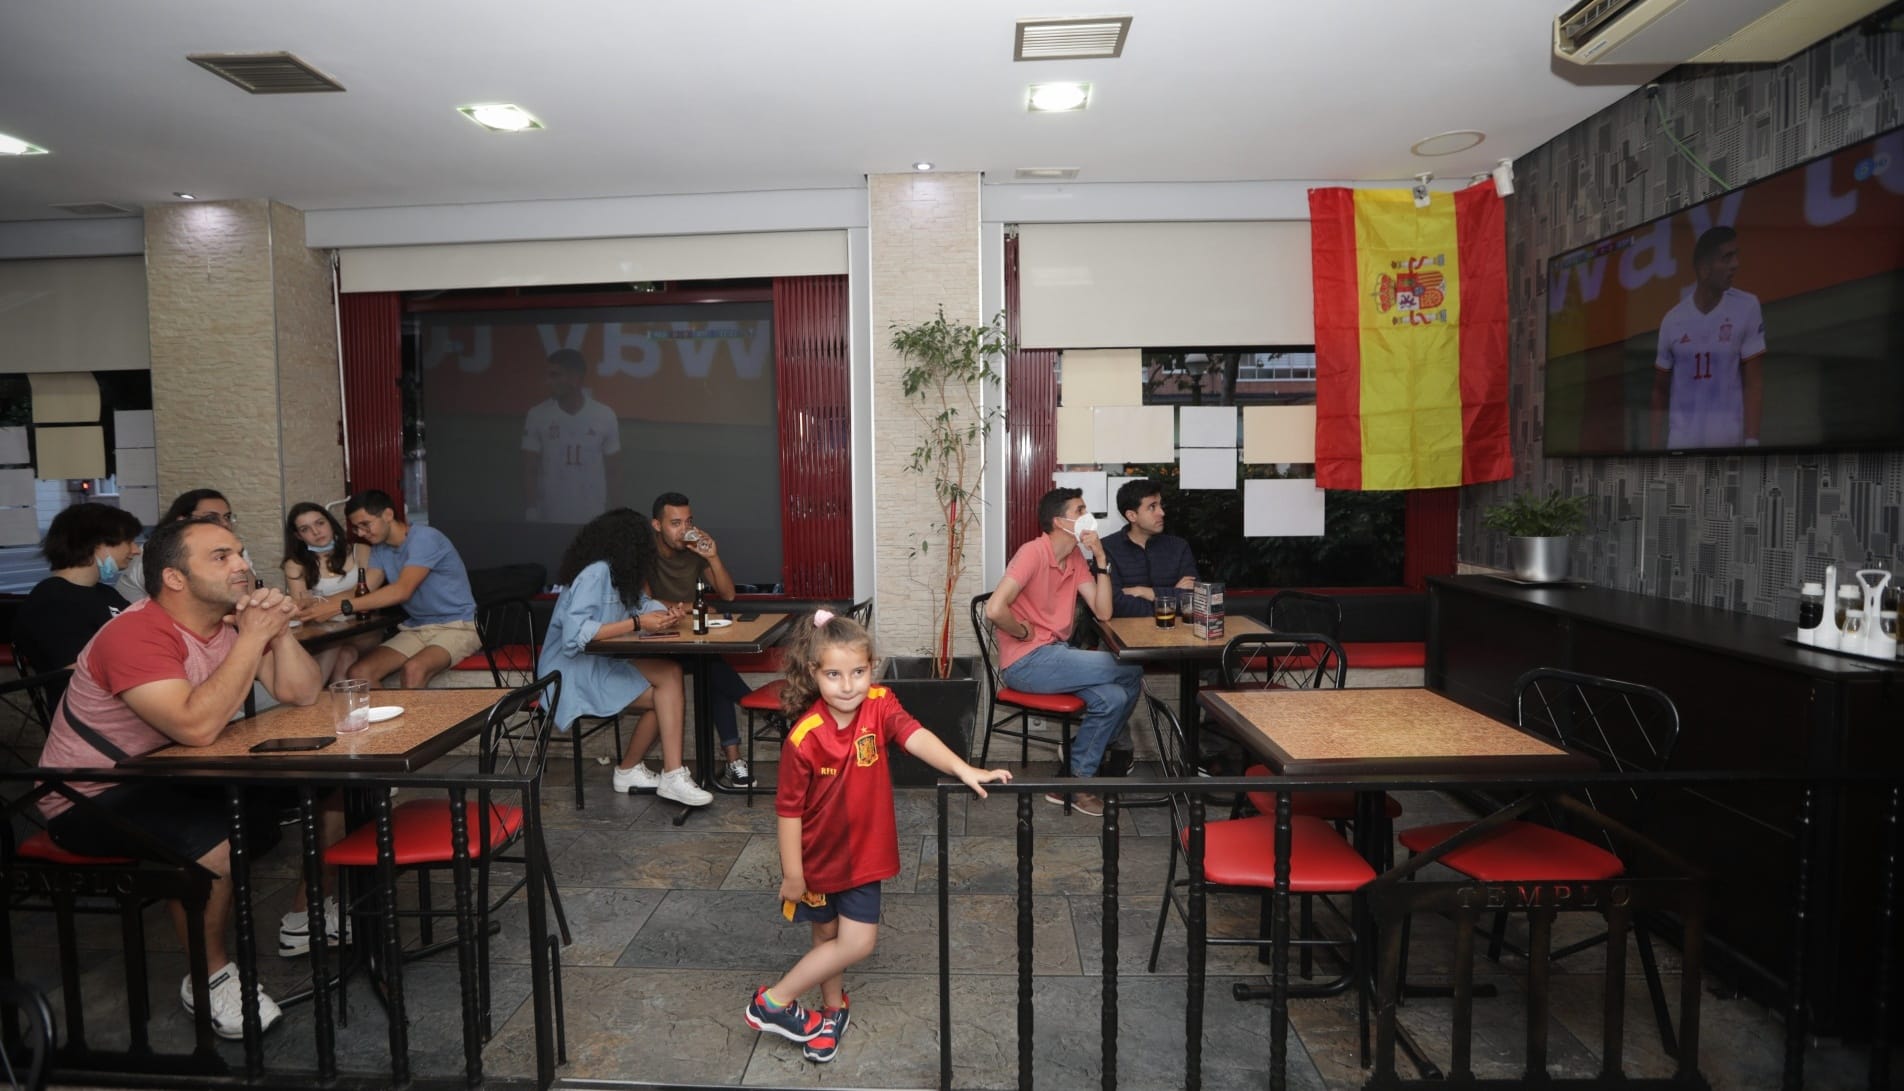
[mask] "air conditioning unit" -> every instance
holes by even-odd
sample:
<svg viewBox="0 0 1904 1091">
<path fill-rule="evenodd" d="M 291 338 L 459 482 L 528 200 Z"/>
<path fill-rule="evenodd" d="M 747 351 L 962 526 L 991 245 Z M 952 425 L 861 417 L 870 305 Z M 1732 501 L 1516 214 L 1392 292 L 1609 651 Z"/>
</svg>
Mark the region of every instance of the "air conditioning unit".
<svg viewBox="0 0 1904 1091">
<path fill-rule="evenodd" d="M 1689 63 L 1759 63 L 1780 61 L 1886 6 L 1891 0 L 1581 0 L 1555 18 L 1553 46 L 1557 58 L 1581 65 L 1649 65 Z"/>
</svg>

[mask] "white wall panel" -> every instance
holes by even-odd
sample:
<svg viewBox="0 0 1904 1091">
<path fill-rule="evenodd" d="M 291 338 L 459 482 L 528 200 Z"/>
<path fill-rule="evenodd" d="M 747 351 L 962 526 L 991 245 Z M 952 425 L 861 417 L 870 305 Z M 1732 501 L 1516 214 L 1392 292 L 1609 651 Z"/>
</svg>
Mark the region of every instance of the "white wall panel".
<svg viewBox="0 0 1904 1091">
<path fill-rule="evenodd" d="M 845 231 L 819 231 L 588 239 L 347 249 L 340 252 L 341 288 L 345 292 L 398 291 L 700 279 L 843 274 L 848 271 Z"/>
<path fill-rule="evenodd" d="M 79 372 L 150 369 L 146 278 L 142 256 L 0 261 L 0 359 L 6 360 L 6 370 L 18 372 Z"/>
</svg>

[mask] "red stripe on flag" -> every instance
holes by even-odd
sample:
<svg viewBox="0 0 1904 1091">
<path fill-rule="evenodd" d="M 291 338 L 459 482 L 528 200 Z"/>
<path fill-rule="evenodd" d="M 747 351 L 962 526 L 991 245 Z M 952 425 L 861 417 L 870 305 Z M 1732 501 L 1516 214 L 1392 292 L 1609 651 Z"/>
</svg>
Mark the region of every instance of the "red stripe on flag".
<svg viewBox="0 0 1904 1091">
<path fill-rule="evenodd" d="M 1460 303 L 1460 389 L 1463 413 L 1463 484 L 1470 484 L 1511 478 L 1513 471 L 1509 421 L 1507 288 L 1503 202 L 1490 183 L 1481 183 L 1455 193 Z"/>
<path fill-rule="evenodd" d="M 1353 190 L 1338 187 L 1309 190 L 1317 370 L 1316 471 L 1319 488 L 1361 490 L 1363 445 L 1360 415 L 1361 354 L 1354 198 Z"/>
</svg>

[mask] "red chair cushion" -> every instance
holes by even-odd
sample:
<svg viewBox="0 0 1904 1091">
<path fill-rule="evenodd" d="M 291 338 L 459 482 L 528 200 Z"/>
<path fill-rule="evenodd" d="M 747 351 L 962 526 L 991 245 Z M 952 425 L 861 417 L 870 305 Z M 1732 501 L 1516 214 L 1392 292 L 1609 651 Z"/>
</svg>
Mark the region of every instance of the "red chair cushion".
<svg viewBox="0 0 1904 1091">
<path fill-rule="evenodd" d="M 19 844 L 16 851 L 19 857 L 54 864 L 76 866 L 124 865 L 136 862 L 132 858 L 120 857 L 98 857 L 84 856 L 67 851 L 56 844 L 44 830 L 35 833 Z"/>
<path fill-rule="evenodd" d="M 1292 798 L 1292 813 L 1332 821 L 1349 821 L 1356 817 L 1355 793 L 1349 791 L 1300 792 Z M 1250 803 L 1260 814 L 1273 817 L 1277 803 L 1277 792 L 1252 791 L 1244 794 Z M 1402 805 L 1390 795 L 1385 800 L 1385 808 L 1390 819 L 1398 817 L 1403 813 Z M 1257 764 L 1248 768 L 1244 775 L 1252 777 L 1273 775 L 1266 765 Z"/>
<path fill-rule="evenodd" d="M 496 667 L 501 670 L 512 671 L 535 671 L 535 662 L 529 646 L 522 644 L 512 644 L 499 647 L 493 653 Z M 490 658 L 480 651 L 455 665 L 454 670 L 486 671 L 490 669 Z"/>
<path fill-rule="evenodd" d="M 1303 817 L 1292 820 L 1291 891 L 1299 893 L 1335 893 L 1355 891 L 1376 877 L 1372 867 L 1324 821 L 1315 818 Z M 1227 886 L 1273 888 L 1275 884 L 1274 818 L 1256 817 L 1208 822 L 1205 829 L 1205 876 L 1208 881 Z M 1188 830 L 1181 835 L 1184 848 L 1188 852 Z"/>
<path fill-rule="evenodd" d="M 778 712 L 781 707 L 781 695 L 786 687 L 786 679 L 776 679 L 755 689 L 740 699 L 738 703 L 741 708 L 759 712 Z"/>
<path fill-rule="evenodd" d="M 1359 642 L 1343 644 L 1343 650 L 1350 669 L 1421 669 L 1425 667 L 1425 642 Z"/>
<path fill-rule="evenodd" d="M 1075 695 L 1066 693 L 1050 694 L 1030 693 L 1001 686 L 994 697 L 997 702 L 1035 711 L 1064 716 L 1082 715 L 1085 707 L 1083 700 Z"/>
<path fill-rule="evenodd" d="M 404 802 L 392 812 L 393 858 L 399 867 L 452 861 L 450 805 L 447 798 Z M 336 866 L 365 867 L 377 865 L 376 827 L 367 823 L 324 851 L 325 864 Z M 516 805 L 492 804 L 488 809 L 491 850 L 496 849 L 522 829 L 523 811 Z M 469 849 L 472 859 L 482 855 L 481 833 L 471 824 Z M 477 814 L 478 806 L 472 798 L 466 811 L 472 819 Z"/>
<path fill-rule="evenodd" d="M 1598 845 L 1536 823 L 1515 821 L 1496 829 L 1490 837 L 1440 856 L 1439 862 L 1464 875 L 1485 882 L 1556 880 L 1591 881 L 1616 877 L 1624 871 L 1619 858 Z M 1452 822 L 1405 830 L 1399 836 L 1400 843 L 1412 853 L 1423 852 L 1467 829 L 1472 823 Z"/>
<path fill-rule="evenodd" d="M 760 653 L 748 655 L 732 655 L 724 657 L 737 673 L 780 673 L 784 668 L 784 651 L 778 646 L 764 650 Z"/>
</svg>

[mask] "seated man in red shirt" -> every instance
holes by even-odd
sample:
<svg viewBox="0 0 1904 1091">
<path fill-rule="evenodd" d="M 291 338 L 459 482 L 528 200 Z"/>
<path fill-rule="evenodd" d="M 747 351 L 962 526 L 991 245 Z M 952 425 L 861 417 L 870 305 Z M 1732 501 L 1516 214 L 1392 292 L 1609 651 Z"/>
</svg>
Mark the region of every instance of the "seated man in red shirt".
<svg viewBox="0 0 1904 1091">
<path fill-rule="evenodd" d="M 295 612 L 291 600 L 276 589 L 253 590 L 253 574 L 238 538 L 219 521 L 189 520 L 160 525 L 144 547 L 144 584 L 151 596 L 111 619 L 82 650 L 38 763 L 47 768 L 104 768 L 170 744 L 207 745 L 218 738 L 242 707 L 255 679 L 283 703 L 309 705 L 321 691 L 321 672 L 287 625 Z M 98 856 L 139 855 L 141 847 L 124 832 L 130 825 L 186 859 L 195 860 L 215 876 L 204 918 L 212 1028 L 226 1039 L 243 1037 L 239 975 L 226 956 L 225 933 L 232 909 L 226 793 L 223 785 L 154 780 L 118 784 L 68 782 L 96 805 L 80 807 L 54 793 L 40 801 L 51 839 L 69 852 Z M 276 843 L 282 801 L 255 790 L 247 795 L 247 851 L 260 855 Z M 267 1030 L 282 1016 L 277 1004 L 259 991 L 259 1019 Z M 194 1007 L 189 973 L 179 991 L 188 1013 Z M 174 922 L 184 940 L 184 911 L 173 905 Z M 327 917 L 334 935 L 338 916 L 333 908 Z M 304 917 L 300 904 L 287 919 Z"/>
</svg>

